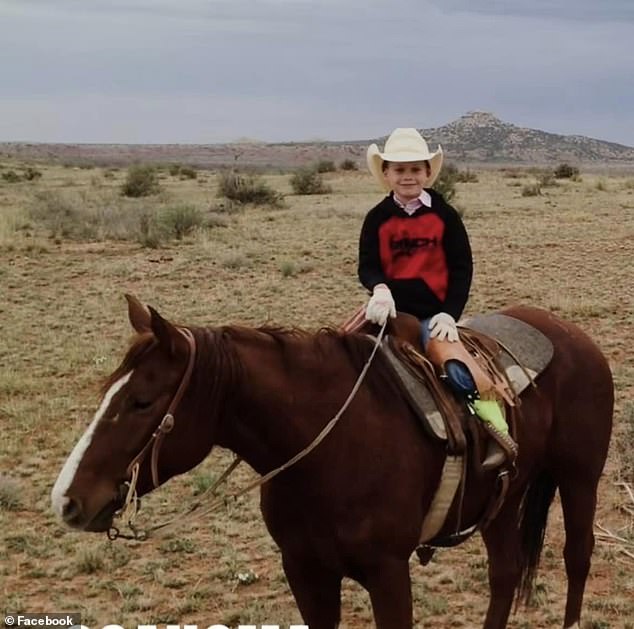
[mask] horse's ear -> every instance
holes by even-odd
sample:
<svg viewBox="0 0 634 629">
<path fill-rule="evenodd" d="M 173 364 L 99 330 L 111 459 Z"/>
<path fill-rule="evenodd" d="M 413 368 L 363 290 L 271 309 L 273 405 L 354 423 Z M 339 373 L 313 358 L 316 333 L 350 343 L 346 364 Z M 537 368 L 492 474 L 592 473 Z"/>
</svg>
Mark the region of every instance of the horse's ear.
<svg viewBox="0 0 634 629">
<path fill-rule="evenodd" d="M 176 353 L 177 345 L 183 337 L 176 327 L 171 323 L 165 319 L 155 310 L 151 307 L 148 307 L 151 318 L 151 329 L 161 346 L 172 356 Z"/>
<path fill-rule="evenodd" d="M 133 328 L 139 333 L 144 333 L 152 331 L 151 323 L 152 317 L 149 309 L 135 297 L 129 294 L 125 294 L 125 297 L 128 303 L 128 313 L 130 322 Z"/>
</svg>

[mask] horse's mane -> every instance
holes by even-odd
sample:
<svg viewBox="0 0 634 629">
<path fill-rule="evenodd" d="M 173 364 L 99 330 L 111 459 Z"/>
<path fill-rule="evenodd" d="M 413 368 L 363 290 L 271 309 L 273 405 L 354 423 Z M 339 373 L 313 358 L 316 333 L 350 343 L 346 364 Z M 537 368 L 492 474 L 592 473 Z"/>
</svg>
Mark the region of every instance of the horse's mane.
<svg viewBox="0 0 634 629">
<path fill-rule="evenodd" d="M 313 332 L 295 327 L 262 326 L 255 328 L 232 325 L 219 328 L 189 328 L 195 336 L 199 352 L 197 361 L 203 361 L 207 368 L 202 371 L 208 373 L 211 367 L 216 375 L 214 388 L 222 389 L 222 382 L 231 381 L 233 385 L 240 385 L 243 369 L 237 354 L 231 344 L 232 340 L 255 340 L 263 334 L 273 340 L 290 363 L 300 346 L 314 352 L 317 360 L 322 361 L 332 360 L 334 356 L 343 354 L 349 361 L 355 371 L 360 372 L 367 362 L 374 346 L 373 340 L 363 334 L 343 332 L 337 328 L 325 327 Z M 138 365 L 149 350 L 155 346 L 157 342 L 152 332 L 140 334 L 134 337 L 121 363 L 105 381 L 101 388 L 102 396 L 118 380 Z M 391 370 L 382 353 L 377 351 L 366 377 L 366 383 L 375 391 L 398 393 Z"/>
<path fill-rule="evenodd" d="M 319 361 L 328 361 L 341 354 L 350 362 L 354 370 L 360 373 L 367 362 L 374 347 L 374 341 L 364 334 L 345 332 L 333 327 L 323 327 L 314 332 L 296 327 L 264 326 L 253 328 L 238 326 L 227 326 L 221 329 L 224 339 L 253 340 L 262 335 L 266 335 L 276 343 L 280 350 L 291 362 L 300 346 L 313 352 Z M 392 371 L 380 350 L 374 357 L 372 366 L 367 373 L 365 381 L 373 390 L 386 394 L 389 390 L 400 395 Z"/>
</svg>

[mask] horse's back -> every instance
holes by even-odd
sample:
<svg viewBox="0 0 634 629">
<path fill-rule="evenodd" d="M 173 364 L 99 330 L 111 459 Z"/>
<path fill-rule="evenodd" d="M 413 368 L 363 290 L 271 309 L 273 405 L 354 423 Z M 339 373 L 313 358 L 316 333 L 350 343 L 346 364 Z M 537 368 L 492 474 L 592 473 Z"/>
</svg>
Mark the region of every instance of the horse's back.
<svg viewBox="0 0 634 629">
<path fill-rule="evenodd" d="M 541 423 L 541 418 L 535 417 L 536 423 L 522 427 L 527 431 L 547 429 L 546 448 L 562 463 L 569 461 L 580 466 L 590 465 L 596 475 L 603 467 L 611 434 L 614 397 L 612 374 L 607 360 L 595 342 L 580 327 L 545 310 L 526 306 L 516 306 L 502 310 L 503 314 L 517 318 L 541 331 L 552 342 L 554 351 L 551 362 L 537 380 L 537 391 L 528 391 L 521 407 L 539 406 L 541 402 L 544 413 L 549 415 L 549 424 Z M 548 409 L 543 406 L 544 400 L 548 401 Z"/>
<path fill-rule="evenodd" d="M 502 310 L 501 313 L 518 319 L 532 326 L 549 338 L 553 345 L 554 351 L 553 359 L 554 369 L 560 371 L 560 375 L 566 377 L 595 378 L 598 384 L 612 392 L 613 388 L 612 377 L 608 361 L 592 338 L 576 324 L 561 318 L 546 310 L 527 306 L 514 306 Z"/>
</svg>

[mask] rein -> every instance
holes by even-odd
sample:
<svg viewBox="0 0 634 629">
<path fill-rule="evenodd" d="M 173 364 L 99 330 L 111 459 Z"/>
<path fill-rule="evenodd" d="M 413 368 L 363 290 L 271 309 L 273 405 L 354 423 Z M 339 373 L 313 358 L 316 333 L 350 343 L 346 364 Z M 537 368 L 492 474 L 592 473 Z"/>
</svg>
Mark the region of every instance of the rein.
<svg viewBox="0 0 634 629">
<path fill-rule="evenodd" d="M 188 364 L 180 384 L 162 420 L 146 444 L 130 463 L 127 470 L 130 480 L 126 481 L 127 491 L 124 503 L 120 509 L 115 512 L 115 517 L 121 520 L 132 531 L 132 535 L 122 534 L 116 526 L 111 526 L 106 535 L 111 540 L 119 538 L 143 541 L 154 535 L 155 531 L 167 529 L 184 516 L 188 516 L 202 507 L 205 496 L 213 496 L 217 488 L 226 480 L 242 461 L 241 457 L 237 457 L 215 482 L 203 493 L 198 501 L 191 505 L 189 509 L 172 519 L 144 530 L 137 528 L 134 524 L 138 510 L 139 500 L 136 489 L 139 469 L 151 446 L 151 470 L 154 489 L 160 485 L 158 474 L 158 455 L 164 436 L 173 429 L 175 421 L 174 413 L 190 382 L 196 355 L 196 345 L 192 332 L 185 328 L 178 329 L 184 335 L 190 348 Z M 209 503 L 205 509 L 197 513 L 197 517 L 201 517 L 232 500 L 236 500 L 241 496 L 263 485 L 304 458 L 321 443 L 333 429 L 354 398 L 363 381 L 381 343 L 387 324 L 387 320 L 382 326 L 375 340 L 374 347 L 347 398 L 339 410 L 320 432 L 311 443 L 286 462 L 236 492 L 220 497 Z"/>
</svg>

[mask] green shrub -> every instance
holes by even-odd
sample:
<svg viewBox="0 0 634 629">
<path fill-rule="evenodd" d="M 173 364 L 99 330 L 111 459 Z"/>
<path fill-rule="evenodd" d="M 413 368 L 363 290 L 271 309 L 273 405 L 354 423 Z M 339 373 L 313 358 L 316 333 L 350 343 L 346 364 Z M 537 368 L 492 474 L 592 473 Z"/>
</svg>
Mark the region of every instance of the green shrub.
<svg viewBox="0 0 634 629">
<path fill-rule="evenodd" d="M 126 179 L 122 186 L 121 191 L 124 196 L 137 198 L 156 194 L 161 191 L 155 167 L 139 165 L 128 168 Z"/>
<path fill-rule="evenodd" d="M 451 202 L 456 193 L 456 185 L 458 168 L 448 163 L 441 171 L 440 174 L 434 183 L 433 188 L 436 192 L 440 193 L 447 202 Z"/>
<path fill-rule="evenodd" d="M 24 171 L 23 176 L 24 180 L 29 181 L 33 181 L 38 179 L 42 177 L 42 173 L 38 170 L 32 167 L 27 167 Z"/>
<path fill-rule="evenodd" d="M 160 217 L 161 222 L 165 227 L 168 234 L 180 239 L 189 234 L 196 228 L 201 226 L 203 222 L 203 217 L 202 213 L 198 208 L 188 205 L 180 205 L 166 208 L 161 212 Z"/>
<path fill-rule="evenodd" d="M 47 190 L 35 194 L 29 213 L 30 217 L 37 226 L 46 230 L 49 236 L 59 242 L 63 240 L 86 241 L 120 240 L 125 241 L 137 241 L 145 246 L 156 247 L 167 235 L 165 226 L 160 222 L 156 210 L 133 207 L 116 196 L 111 197 L 105 196 L 92 200 L 85 196 L 71 193 Z"/>
<path fill-rule="evenodd" d="M 313 168 L 300 168 L 291 176 L 290 183 L 295 194 L 302 195 L 325 194 L 332 191 L 330 187 L 324 184 L 321 174 Z"/>
<path fill-rule="evenodd" d="M 476 173 L 468 169 L 467 169 L 463 171 L 458 170 L 456 174 L 456 181 L 460 183 L 478 183 L 478 177 Z"/>
<path fill-rule="evenodd" d="M 197 179 L 197 172 L 194 168 L 186 166 L 179 164 L 173 164 L 169 166 L 168 172 L 170 176 L 178 177 L 181 179 Z"/>
<path fill-rule="evenodd" d="M 93 232 L 81 211 L 81 204 L 78 199 L 69 194 L 49 190 L 36 193 L 29 213 L 34 222 L 40 224 L 46 228 L 52 238 L 62 238 L 80 239 L 94 236 Z"/>
<path fill-rule="evenodd" d="M 79 574 L 93 574 L 103 569 L 104 565 L 104 559 L 97 551 L 89 550 L 83 550 L 77 558 L 76 556 L 76 569 Z"/>
<path fill-rule="evenodd" d="M 198 174 L 196 170 L 193 168 L 184 166 L 180 168 L 180 172 L 179 175 L 180 179 L 196 179 Z"/>
<path fill-rule="evenodd" d="M 294 277 L 300 274 L 308 273 L 314 269 L 314 265 L 310 261 L 304 260 L 300 260 L 298 263 L 290 260 L 283 260 L 279 267 L 282 277 Z"/>
<path fill-rule="evenodd" d="M 538 179 L 540 187 L 553 187 L 559 185 L 553 173 L 544 173 Z"/>
<path fill-rule="evenodd" d="M 283 261 L 280 266 L 280 271 L 283 277 L 294 277 L 297 273 L 297 268 L 295 264 L 291 261 Z"/>
<path fill-rule="evenodd" d="M 199 496 L 203 494 L 211 487 L 212 487 L 218 478 L 215 474 L 207 472 L 199 472 L 191 478 L 190 482 L 192 489 L 193 496 Z"/>
<path fill-rule="evenodd" d="M 249 261 L 245 254 L 240 252 L 236 252 L 225 255 L 220 261 L 222 266 L 229 269 L 234 270 L 244 268 L 249 266 Z"/>
<path fill-rule="evenodd" d="M 553 174 L 554 177 L 560 179 L 571 179 L 577 177 L 579 174 L 579 170 L 578 168 L 566 163 L 562 163 L 554 169 Z"/>
<path fill-rule="evenodd" d="M 527 184 L 522 187 L 521 193 L 523 197 L 537 196 L 541 196 L 541 188 L 539 183 L 534 183 L 532 184 Z"/>
<path fill-rule="evenodd" d="M 155 249 L 161 246 L 164 236 L 164 230 L 157 220 L 156 213 L 145 211 L 139 214 L 138 231 L 137 229 L 135 240 L 144 247 Z"/>
<path fill-rule="evenodd" d="M 315 166 L 315 170 L 319 173 L 327 173 L 336 171 L 336 167 L 335 163 L 331 160 L 319 160 Z"/>
<path fill-rule="evenodd" d="M 500 170 L 505 178 L 515 179 L 519 179 L 524 177 L 524 173 L 520 169 L 516 168 L 501 168 Z"/>
<path fill-rule="evenodd" d="M 478 182 L 478 177 L 476 173 L 468 169 L 464 170 L 460 170 L 458 167 L 451 163 L 443 165 L 439 178 L 440 179 L 447 182 L 460 183 L 474 183 Z"/>
<path fill-rule="evenodd" d="M 227 217 L 221 213 L 211 211 L 208 212 L 204 221 L 204 227 L 208 228 L 225 227 L 229 226 L 229 221 Z"/>
<path fill-rule="evenodd" d="M 346 159 L 342 161 L 340 165 L 340 169 L 344 171 L 353 171 L 358 170 L 358 168 L 357 164 L 354 160 L 350 159 Z"/>
<path fill-rule="evenodd" d="M 2 179 L 8 183 L 15 183 L 19 182 L 23 179 L 22 178 L 19 174 L 12 170 L 9 170 L 9 171 L 2 173 Z"/>
<path fill-rule="evenodd" d="M 0 474 L 0 510 L 13 511 L 18 510 L 21 505 L 21 493 L 19 484 L 14 480 L 7 476 Z"/>
<path fill-rule="evenodd" d="M 240 202 L 232 200 L 228 198 L 224 197 L 219 199 L 217 203 L 210 204 L 209 209 L 208 207 L 209 212 L 219 214 L 234 214 L 240 211 L 242 206 Z M 220 192 L 217 197 L 221 197 Z"/>
<path fill-rule="evenodd" d="M 218 196 L 243 204 L 248 203 L 252 203 L 258 205 L 265 205 L 280 206 L 283 198 L 282 195 L 271 188 L 260 177 L 253 175 L 245 175 L 235 172 L 221 174 L 219 182 Z"/>
<path fill-rule="evenodd" d="M 160 545 L 160 550 L 164 553 L 183 553 L 190 554 L 196 552 L 196 542 L 189 538 L 180 537 L 182 538 L 168 539 Z"/>
</svg>

